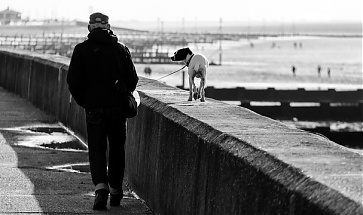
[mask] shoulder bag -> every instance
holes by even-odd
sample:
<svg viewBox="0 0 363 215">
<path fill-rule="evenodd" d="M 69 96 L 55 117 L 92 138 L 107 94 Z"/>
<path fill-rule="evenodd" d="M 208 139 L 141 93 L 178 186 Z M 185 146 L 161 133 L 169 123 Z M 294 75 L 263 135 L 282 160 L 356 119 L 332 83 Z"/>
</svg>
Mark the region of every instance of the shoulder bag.
<svg viewBox="0 0 363 215">
<path fill-rule="evenodd" d="M 136 116 L 138 112 L 137 108 L 138 106 L 134 96 L 133 97 L 133 93 L 127 90 L 126 85 L 124 82 L 125 78 L 125 74 L 121 73 L 123 77 L 118 77 L 121 75 L 114 74 L 115 72 L 114 70 L 113 75 L 115 80 L 114 84 L 119 98 L 121 101 L 121 106 L 123 114 L 126 118 L 132 118 Z M 124 53 L 122 52 L 127 52 L 122 49 L 124 47 L 120 46 L 119 47 L 119 48 L 121 52 L 121 58 L 125 58 Z M 122 66 L 127 69 L 129 65 L 121 65 L 120 67 Z M 122 59 L 123 63 L 127 64 L 128 62 L 124 59 Z"/>
</svg>

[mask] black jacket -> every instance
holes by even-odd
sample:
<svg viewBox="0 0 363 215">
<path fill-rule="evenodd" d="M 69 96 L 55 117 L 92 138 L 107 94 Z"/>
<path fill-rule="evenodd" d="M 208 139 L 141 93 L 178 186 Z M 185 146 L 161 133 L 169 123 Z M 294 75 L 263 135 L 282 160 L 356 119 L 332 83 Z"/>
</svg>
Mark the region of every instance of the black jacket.
<svg viewBox="0 0 363 215">
<path fill-rule="evenodd" d="M 126 86 L 125 85 L 126 90 L 131 92 L 135 90 L 138 81 L 138 77 L 128 49 L 125 45 L 118 43 L 118 39 L 111 30 L 98 28 L 90 32 L 87 40 L 75 46 L 68 71 L 67 82 L 72 96 L 79 105 L 85 108 L 107 107 L 120 106 L 120 101 L 117 96 L 117 92 L 114 84 L 117 79 L 122 79 Z"/>
</svg>

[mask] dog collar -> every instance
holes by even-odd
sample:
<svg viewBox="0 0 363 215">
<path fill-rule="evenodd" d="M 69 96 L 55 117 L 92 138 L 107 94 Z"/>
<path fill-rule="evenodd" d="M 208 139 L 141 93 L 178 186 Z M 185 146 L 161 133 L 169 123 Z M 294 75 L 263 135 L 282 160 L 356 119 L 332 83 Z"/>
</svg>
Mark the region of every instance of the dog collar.
<svg viewBox="0 0 363 215">
<path fill-rule="evenodd" d="M 192 58 L 194 55 L 195 54 L 192 54 L 187 62 L 186 63 L 187 68 L 188 67 Z"/>
</svg>

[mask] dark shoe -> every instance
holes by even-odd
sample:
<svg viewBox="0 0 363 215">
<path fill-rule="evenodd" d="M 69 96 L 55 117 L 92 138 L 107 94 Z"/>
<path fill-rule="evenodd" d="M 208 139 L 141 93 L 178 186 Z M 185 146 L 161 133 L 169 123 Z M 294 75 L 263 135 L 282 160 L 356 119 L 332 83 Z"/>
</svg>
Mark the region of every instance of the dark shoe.
<svg viewBox="0 0 363 215">
<path fill-rule="evenodd" d="M 120 202 L 122 199 L 123 198 L 123 194 L 120 194 L 116 195 L 110 194 L 110 206 L 115 207 L 120 206 Z"/>
<path fill-rule="evenodd" d="M 93 210 L 107 210 L 107 206 L 106 208 L 108 197 L 109 191 L 105 189 L 101 189 L 96 191 L 95 202 L 94 200 Z"/>
</svg>

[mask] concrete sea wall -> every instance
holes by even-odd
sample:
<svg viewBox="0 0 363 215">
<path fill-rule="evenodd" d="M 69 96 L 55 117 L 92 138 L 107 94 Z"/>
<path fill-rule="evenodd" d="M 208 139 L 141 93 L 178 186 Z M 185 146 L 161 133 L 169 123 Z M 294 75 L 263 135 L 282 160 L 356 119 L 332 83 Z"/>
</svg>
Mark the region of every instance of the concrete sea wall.
<svg viewBox="0 0 363 215">
<path fill-rule="evenodd" d="M 204 103 L 197 101 L 187 102 L 188 92 L 140 77 L 140 84 L 148 83 L 138 88 L 141 99 L 138 116 L 128 121 L 128 136 L 126 144 L 126 179 L 134 191 L 158 214 L 317 214 L 363 214 L 363 178 L 362 155 L 352 150 L 343 147 L 323 137 L 292 128 L 244 108 L 233 106 L 211 99 Z M 0 50 L 0 85 L 28 100 L 41 109 L 52 115 L 86 141 L 86 135 L 83 110 L 70 97 L 65 80 L 70 59 L 11 50 Z"/>
</svg>

